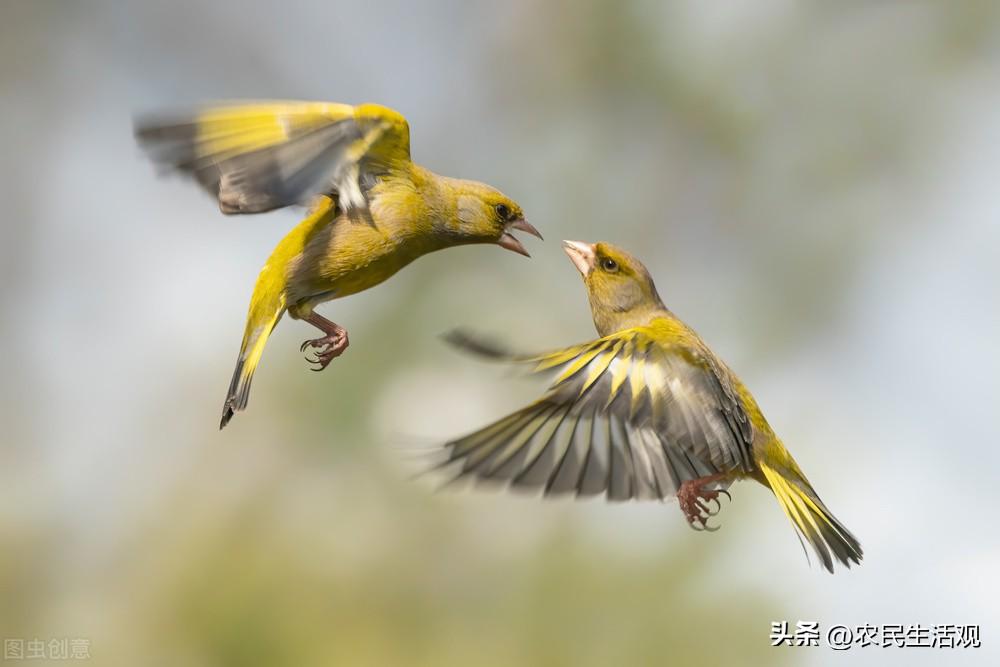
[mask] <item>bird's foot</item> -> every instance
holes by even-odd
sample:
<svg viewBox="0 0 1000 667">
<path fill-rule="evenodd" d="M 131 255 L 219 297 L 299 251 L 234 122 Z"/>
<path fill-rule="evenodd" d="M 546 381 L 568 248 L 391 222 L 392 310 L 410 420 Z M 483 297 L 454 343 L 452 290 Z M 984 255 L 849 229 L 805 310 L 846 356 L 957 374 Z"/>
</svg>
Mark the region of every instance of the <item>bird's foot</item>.
<svg viewBox="0 0 1000 667">
<path fill-rule="evenodd" d="M 303 353 L 309 348 L 315 348 L 314 357 L 306 356 L 307 362 L 318 365 L 310 370 L 321 371 L 335 358 L 341 355 L 349 345 L 348 333 L 344 328 L 339 329 L 321 338 L 306 340 L 299 349 Z"/>
<path fill-rule="evenodd" d="M 304 315 L 296 315 L 320 329 L 325 335 L 320 338 L 305 341 L 300 348 L 300 352 L 305 352 L 307 348 L 314 348 L 314 358 L 306 357 L 307 362 L 318 365 L 310 370 L 319 371 L 324 370 L 332 360 L 342 354 L 349 344 L 347 330 L 341 326 L 321 316 L 317 313 L 311 311 Z"/>
<path fill-rule="evenodd" d="M 714 475 L 706 477 L 683 482 L 677 494 L 679 505 L 689 524 L 695 530 L 706 530 L 712 532 L 718 530 L 719 526 L 708 526 L 708 519 L 718 514 L 721 509 L 721 504 L 718 499 L 720 495 L 724 495 L 731 500 L 730 494 L 725 490 L 710 490 L 705 487 L 720 480 L 725 475 Z M 710 503 L 715 503 L 713 507 Z"/>
</svg>

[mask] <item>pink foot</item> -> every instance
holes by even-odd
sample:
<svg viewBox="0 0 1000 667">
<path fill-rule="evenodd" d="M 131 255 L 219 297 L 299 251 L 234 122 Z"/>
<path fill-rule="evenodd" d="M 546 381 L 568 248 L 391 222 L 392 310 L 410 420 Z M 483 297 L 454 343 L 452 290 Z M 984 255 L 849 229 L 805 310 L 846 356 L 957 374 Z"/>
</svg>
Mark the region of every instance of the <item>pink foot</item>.
<svg viewBox="0 0 1000 667">
<path fill-rule="evenodd" d="M 707 522 L 709 518 L 718 514 L 721 509 L 721 504 L 718 499 L 719 495 L 724 495 L 731 500 L 730 494 L 724 490 L 710 490 L 703 488 L 724 478 L 726 474 L 718 474 L 711 476 L 685 481 L 678 491 L 677 496 L 680 507 L 691 527 L 696 530 L 704 530 L 713 531 L 718 530 L 719 526 L 713 527 L 709 526 Z M 711 507 L 708 503 L 715 503 L 715 508 Z"/>
</svg>

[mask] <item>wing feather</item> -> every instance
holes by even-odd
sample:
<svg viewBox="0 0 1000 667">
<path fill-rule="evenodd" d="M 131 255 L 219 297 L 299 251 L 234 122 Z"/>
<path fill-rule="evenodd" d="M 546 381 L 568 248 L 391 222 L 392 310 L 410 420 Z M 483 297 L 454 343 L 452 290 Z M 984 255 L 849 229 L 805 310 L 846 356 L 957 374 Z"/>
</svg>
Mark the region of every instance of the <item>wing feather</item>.
<svg viewBox="0 0 1000 667">
<path fill-rule="evenodd" d="M 451 462 L 463 461 L 461 475 L 507 481 L 519 488 L 540 489 L 547 495 L 574 493 L 580 496 L 603 495 L 612 501 L 671 497 L 684 481 L 733 470 L 748 471 L 753 434 L 741 405 L 716 367 L 689 351 L 662 346 L 648 327 L 636 327 L 588 343 L 542 355 L 522 356 L 505 354 L 464 334 L 451 336 L 449 340 L 470 350 L 531 365 L 535 372 L 547 371 L 555 377 L 547 392 L 538 402 L 474 433 L 446 444 Z"/>
<path fill-rule="evenodd" d="M 409 130 L 405 118 L 391 109 L 371 104 L 352 106 L 343 104 L 306 102 L 276 102 L 253 104 L 224 105 L 174 117 L 155 116 L 138 120 L 135 135 L 152 160 L 164 168 L 189 174 L 218 200 L 225 213 L 258 213 L 294 204 L 304 204 L 319 194 L 336 194 L 341 208 L 348 212 L 367 209 L 367 190 L 389 170 L 409 160 Z"/>
</svg>

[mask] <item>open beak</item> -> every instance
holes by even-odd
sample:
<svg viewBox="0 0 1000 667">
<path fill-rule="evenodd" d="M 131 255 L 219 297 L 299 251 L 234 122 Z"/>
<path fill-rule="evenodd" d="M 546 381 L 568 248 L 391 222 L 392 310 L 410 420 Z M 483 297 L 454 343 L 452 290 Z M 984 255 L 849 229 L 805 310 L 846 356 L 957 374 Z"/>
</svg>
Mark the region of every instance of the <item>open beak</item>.
<svg viewBox="0 0 1000 667">
<path fill-rule="evenodd" d="M 584 278 L 586 278 L 595 266 L 596 256 L 594 245 L 578 241 L 563 240 L 563 244 L 564 250 Z"/>
<path fill-rule="evenodd" d="M 497 243 L 502 247 L 530 258 L 530 255 L 519 240 L 511 233 L 511 230 L 517 230 L 526 232 L 542 240 L 542 236 L 534 226 L 522 219 L 516 219 L 506 224 L 504 232 L 501 236 Z"/>
</svg>

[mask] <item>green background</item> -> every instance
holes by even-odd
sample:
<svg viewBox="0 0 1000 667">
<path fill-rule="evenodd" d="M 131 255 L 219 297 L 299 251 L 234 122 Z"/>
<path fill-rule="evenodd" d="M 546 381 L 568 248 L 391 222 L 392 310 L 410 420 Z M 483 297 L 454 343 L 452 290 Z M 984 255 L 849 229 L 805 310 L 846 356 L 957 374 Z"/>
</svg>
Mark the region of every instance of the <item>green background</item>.
<svg viewBox="0 0 1000 667">
<path fill-rule="evenodd" d="M 469 3 L 211 2 L 132 3 L 1 0 L 0 7 L 0 143 L 0 637 L 89 637 L 93 662 L 104 665 L 501 665 L 984 664 L 996 659 L 1000 597 L 996 420 L 1000 215 L 996 186 L 1000 162 L 1000 4 L 991 2 L 549 2 Z M 580 279 L 559 248 L 562 238 L 613 241 L 644 259 L 665 301 L 741 375 L 828 505 L 863 542 L 863 566 L 831 577 L 806 559 L 771 494 L 752 483 L 737 484 L 715 535 L 691 532 L 675 505 L 552 502 L 480 491 L 434 493 L 439 479 L 412 479 L 433 446 L 533 399 L 543 387 L 447 349 L 438 336 L 456 325 L 470 326 L 521 348 L 546 349 L 593 336 Z M 319 309 L 350 330 L 352 347 L 324 373 L 309 373 L 297 346 L 313 329 L 285 319 L 268 345 L 249 408 L 221 434 L 216 428 L 257 270 L 299 212 L 224 219 L 207 196 L 178 179 L 158 179 L 131 139 L 133 113 L 227 98 L 283 98 L 384 103 L 409 117 L 414 159 L 440 173 L 489 181 L 518 200 L 547 241 L 526 240 L 532 261 L 489 247 L 460 248 L 423 258 L 381 287 Z M 770 648 L 770 623 L 781 620 L 847 624 L 978 623 L 984 636 L 979 650 Z"/>
</svg>

